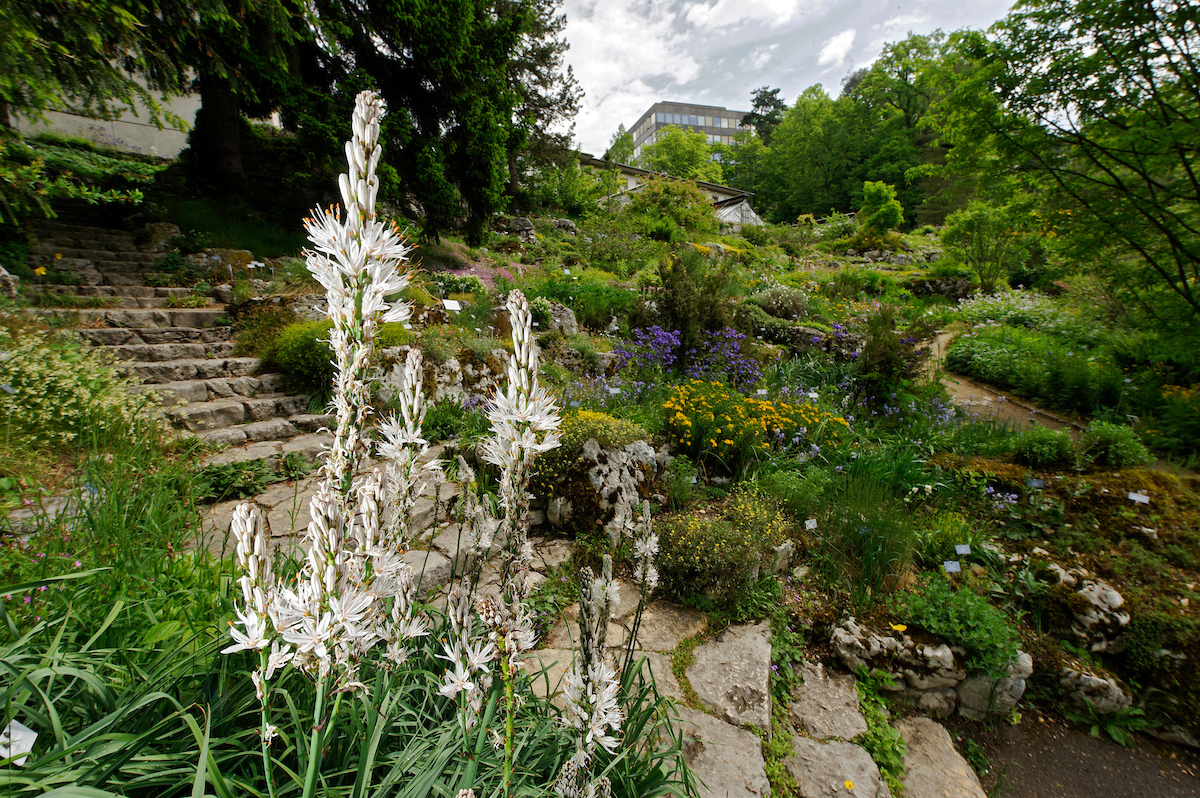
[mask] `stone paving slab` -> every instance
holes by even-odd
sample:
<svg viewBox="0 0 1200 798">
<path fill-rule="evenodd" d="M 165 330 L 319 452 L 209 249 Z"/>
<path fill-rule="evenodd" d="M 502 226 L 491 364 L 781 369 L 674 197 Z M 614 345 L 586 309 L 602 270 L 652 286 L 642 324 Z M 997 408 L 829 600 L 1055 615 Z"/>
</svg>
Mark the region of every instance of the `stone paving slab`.
<svg viewBox="0 0 1200 798">
<path fill-rule="evenodd" d="M 765 772 L 765 763 L 760 739 L 754 734 L 700 712 L 684 707 L 677 707 L 678 720 L 674 725 L 677 732 L 682 733 L 684 760 L 695 779 L 699 782 L 697 794 L 701 798 L 764 798 L 770 795 L 770 784 Z"/>
<path fill-rule="evenodd" d="M 673 651 L 681 641 L 704 631 L 707 627 L 707 616 L 700 611 L 663 601 L 657 601 L 647 607 L 643 614 L 637 643 L 639 650 L 667 652 Z"/>
<path fill-rule="evenodd" d="M 753 625 L 732 626 L 713 639 L 703 643 L 695 649 L 693 663 L 687 670 L 687 678 L 700 700 L 714 709 L 719 718 L 738 725 L 754 725 L 764 729 L 770 727 L 770 695 L 769 680 L 771 660 L 770 631 L 769 621 Z"/>
<path fill-rule="evenodd" d="M 926 717 L 912 717 L 895 724 L 906 744 L 904 762 L 906 773 L 903 780 L 906 798 L 987 798 L 975 772 L 955 748 L 948 732 L 942 725 Z"/>
<path fill-rule="evenodd" d="M 890 790 L 880 776 L 878 768 L 864 749 L 851 743 L 837 741 L 824 743 L 797 735 L 793 739 L 793 754 L 786 761 L 785 766 L 796 783 L 800 798 L 891 798 Z"/>
<path fill-rule="evenodd" d="M 792 716 L 800 728 L 812 737 L 818 739 L 837 739 L 848 741 L 868 730 L 860 709 L 855 676 L 829 674 L 821 664 L 815 665 L 805 662 L 803 669 L 803 681 L 790 708 Z"/>
</svg>

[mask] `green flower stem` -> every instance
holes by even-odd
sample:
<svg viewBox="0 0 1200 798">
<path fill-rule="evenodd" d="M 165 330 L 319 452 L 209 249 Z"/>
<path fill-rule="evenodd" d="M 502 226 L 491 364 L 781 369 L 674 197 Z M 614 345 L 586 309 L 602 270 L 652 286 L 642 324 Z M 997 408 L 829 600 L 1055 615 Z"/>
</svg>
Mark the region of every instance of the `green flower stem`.
<svg viewBox="0 0 1200 798">
<path fill-rule="evenodd" d="M 504 651 L 501 660 L 501 671 L 505 686 L 505 707 L 506 711 L 505 728 L 505 749 L 503 767 L 503 793 L 506 798 L 511 794 L 513 747 L 516 705 L 514 680 L 510 671 L 510 660 L 508 652 Z"/>
<path fill-rule="evenodd" d="M 276 798 L 276 794 L 272 774 L 272 761 L 266 731 L 269 727 L 269 711 L 270 685 L 264 681 L 264 694 L 261 706 L 261 719 L 260 728 L 261 750 L 263 760 L 264 774 L 268 789 L 269 798 Z M 260 672 L 265 673 L 269 656 L 266 651 L 260 651 Z"/>
<path fill-rule="evenodd" d="M 313 724 L 309 747 L 309 755 L 302 798 L 309 798 L 313 796 L 320 763 L 323 731 L 322 723 L 326 693 L 326 684 L 327 676 L 322 676 L 318 679 L 316 698 L 314 703 Z"/>
</svg>

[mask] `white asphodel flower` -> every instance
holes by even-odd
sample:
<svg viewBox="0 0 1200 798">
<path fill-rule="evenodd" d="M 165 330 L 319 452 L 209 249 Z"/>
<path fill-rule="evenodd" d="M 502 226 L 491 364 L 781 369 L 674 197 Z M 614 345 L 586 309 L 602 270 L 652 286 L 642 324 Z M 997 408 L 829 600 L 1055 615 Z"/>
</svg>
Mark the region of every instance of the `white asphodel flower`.
<svg viewBox="0 0 1200 798">
<path fill-rule="evenodd" d="M 375 441 L 371 426 L 371 354 L 380 325 L 409 318 L 409 305 L 391 299 L 409 284 L 404 268 L 409 249 L 396 225 L 376 218 L 375 199 L 379 185 L 376 173 L 381 151 L 378 140 L 383 108 L 377 95 L 365 91 L 357 97 L 353 121 L 354 137 L 346 145 L 348 171 L 339 178 L 342 207 L 316 210 L 305 223 L 313 246 L 306 254 L 308 269 L 325 289 L 336 370 L 331 404 L 336 417 L 334 438 L 321 469 L 321 483 L 310 503 L 310 522 L 305 533 L 305 553 L 297 580 L 285 585 L 271 573 L 260 510 L 247 503 L 237 508 L 232 522 L 244 605 L 231 632 L 235 643 L 225 651 L 271 650 L 254 674 L 260 692 L 278 670 L 292 664 L 322 678 L 333 674 L 341 691 L 365 690 L 357 675 L 361 658 L 377 645 L 385 644 L 384 660 L 393 666 L 407 659 L 406 641 L 428 633 L 425 621 L 414 611 L 415 583 L 411 567 L 404 561 L 408 513 L 415 498 L 417 479 L 432 469 L 420 462 L 428 447 L 420 432 L 424 414 L 419 355 L 408 362 L 399 418 L 385 420 L 379 427 L 380 441 Z M 381 467 L 359 476 L 359 466 L 372 454 L 383 460 Z"/>
</svg>

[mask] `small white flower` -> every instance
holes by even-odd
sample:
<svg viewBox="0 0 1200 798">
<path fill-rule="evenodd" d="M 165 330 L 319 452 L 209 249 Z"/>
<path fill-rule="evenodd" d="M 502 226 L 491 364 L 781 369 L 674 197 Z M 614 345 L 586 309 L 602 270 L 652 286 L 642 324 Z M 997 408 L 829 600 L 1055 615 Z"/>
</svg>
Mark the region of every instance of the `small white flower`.
<svg viewBox="0 0 1200 798">
<path fill-rule="evenodd" d="M 242 611 L 237 612 L 239 622 L 245 628 L 245 632 L 241 631 L 236 624 L 231 625 L 230 634 L 236 643 L 222 650 L 223 655 L 246 650 L 259 650 L 267 648 L 270 643 L 270 639 L 267 633 L 265 620 L 253 610 Z"/>
</svg>

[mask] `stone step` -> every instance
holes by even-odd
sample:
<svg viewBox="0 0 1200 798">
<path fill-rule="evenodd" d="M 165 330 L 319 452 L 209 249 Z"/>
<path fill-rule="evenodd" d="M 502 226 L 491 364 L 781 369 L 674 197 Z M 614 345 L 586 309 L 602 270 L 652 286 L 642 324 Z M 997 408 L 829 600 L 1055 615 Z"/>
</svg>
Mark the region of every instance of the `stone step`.
<svg viewBox="0 0 1200 798">
<path fill-rule="evenodd" d="M 81 310 L 43 309 L 31 309 L 35 315 L 59 316 L 76 315 L 81 326 L 102 326 L 132 328 L 171 327 L 193 327 L 197 328 L 215 326 L 217 321 L 226 314 L 224 308 L 205 308 L 201 309 L 85 309 Z"/>
<path fill-rule="evenodd" d="M 297 437 L 301 431 L 287 419 L 275 418 L 268 420 L 198 432 L 195 436 L 214 444 L 221 444 L 233 446 L 263 441 L 285 440 Z"/>
<path fill-rule="evenodd" d="M 86 297 L 90 299 L 96 299 L 100 300 L 104 308 L 119 309 L 147 309 L 168 308 L 173 299 L 166 297 L 142 297 L 111 295 L 104 295 L 97 297 Z M 41 306 L 51 308 L 55 307 L 68 308 L 73 308 L 74 306 L 65 302 L 59 306 L 52 301 L 55 296 L 62 297 L 68 295 L 63 292 L 53 292 L 50 297 L 46 298 Z"/>
<path fill-rule="evenodd" d="M 170 297 L 174 296 L 185 297 L 190 296 L 193 292 L 191 288 L 175 287 L 132 286 L 124 287 L 106 286 L 99 285 L 95 286 L 85 286 L 57 287 L 56 290 L 62 292 L 71 292 L 81 296 L 114 296 L 119 295 L 133 297 Z"/>
<path fill-rule="evenodd" d="M 155 395 L 159 404 L 170 405 L 181 403 L 205 402 L 217 399 L 226 399 L 239 397 L 252 397 L 258 394 L 281 392 L 284 381 L 283 374 L 269 373 L 255 376 L 242 376 L 178 381 L 138 386 L 138 390 Z"/>
<path fill-rule="evenodd" d="M 244 376 L 253 374 L 262 363 L 258 358 L 248 357 L 215 358 L 191 359 L 133 364 L 129 370 L 138 376 L 146 383 L 157 384 L 189 380 Z"/>
<path fill-rule="evenodd" d="M 273 394 L 264 396 L 223 398 L 188 404 L 168 411 L 167 415 L 174 424 L 193 432 L 198 432 L 230 427 L 247 422 L 260 422 L 298 414 L 308 408 L 308 396 L 301 395 Z"/>
<path fill-rule="evenodd" d="M 194 343 L 128 344 L 111 347 L 119 359 L 141 362 L 162 362 L 176 360 L 211 358 L 223 358 L 233 356 L 235 345 L 230 341 L 208 343 Z"/>
<path fill-rule="evenodd" d="M 127 250 L 123 249 L 113 249 L 115 242 L 104 248 L 85 248 L 78 246 L 58 246 L 55 242 L 48 243 L 43 241 L 29 248 L 29 256 L 41 261 L 64 259 L 74 259 L 95 262 L 119 262 L 145 264 L 152 264 L 161 257 L 161 253 L 151 253 L 138 251 L 131 247 Z M 97 244 L 106 242 L 98 241 Z"/>
<path fill-rule="evenodd" d="M 317 462 L 322 454 L 333 441 L 333 434 L 311 432 L 297 435 L 287 440 L 265 440 L 231 448 L 210 456 L 203 461 L 203 465 L 216 465 L 264 460 L 274 468 L 278 463 L 280 457 L 293 452 L 299 452 L 310 462 Z"/>
<path fill-rule="evenodd" d="M 97 346 L 118 346 L 130 344 L 203 343 L 210 343 L 232 341 L 233 329 L 227 326 L 201 328 L 187 327 L 161 327 L 139 328 L 108 327 L 79 330 L 80 335 L 86 340 Z"/>
</svg>

